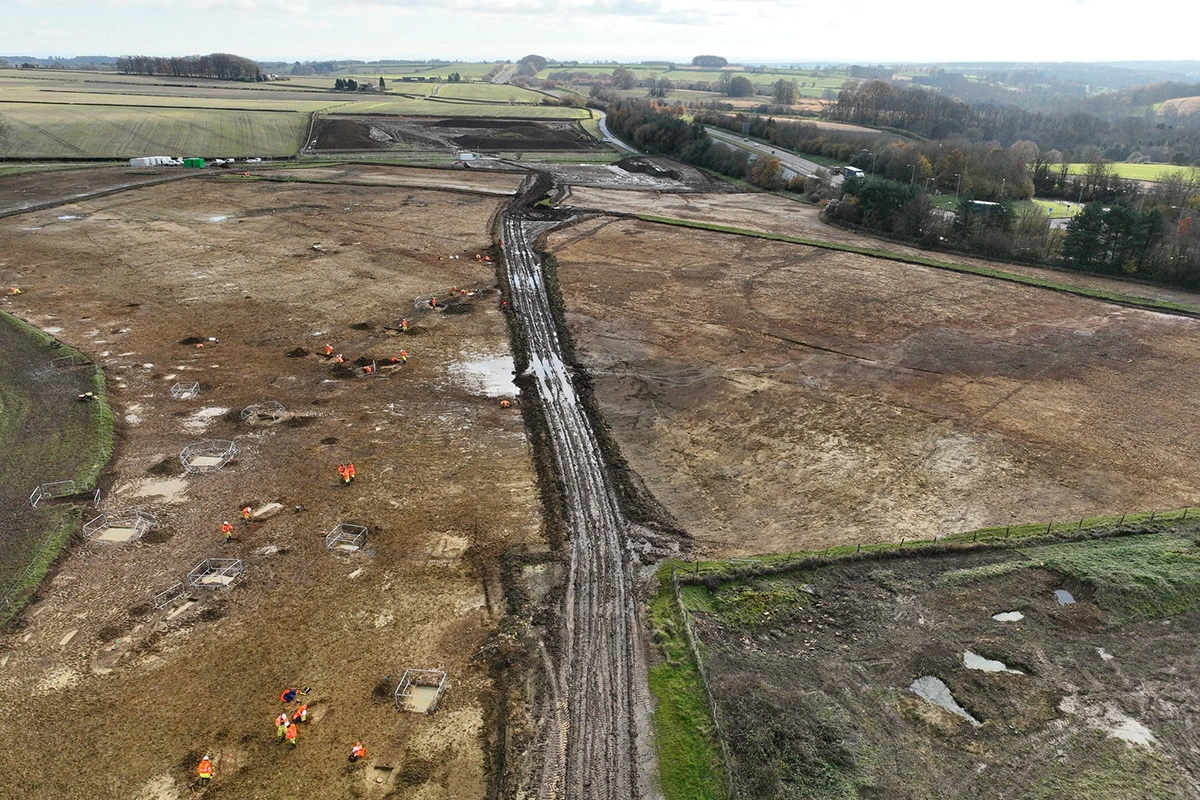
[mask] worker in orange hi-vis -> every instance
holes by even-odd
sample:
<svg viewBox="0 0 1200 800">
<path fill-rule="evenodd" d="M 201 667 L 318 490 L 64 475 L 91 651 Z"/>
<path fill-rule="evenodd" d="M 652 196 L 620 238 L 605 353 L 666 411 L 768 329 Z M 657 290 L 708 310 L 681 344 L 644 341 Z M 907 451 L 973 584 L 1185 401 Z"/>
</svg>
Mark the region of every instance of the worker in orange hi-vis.
<svg viewBox="0 0 1200 800">
<path fill-rule="evenodd" d="M 359 740 L 352 748 L 350 754 L 349 759 L 351 762 L 355 762 L 365 757 L 366 753 L 365 748 Z"/>
<path fill-rule="evenodd" d="M 295 747 L 297 743 L 297 727 L 294 722 L 290 722 L 285 731 L 285 737 L 288 743 L 293 747 Z"/>
<path fill-rule="evenodd" d="M 401 323 L 401 331 L 407 334 L 408 328 L 409 323 L 407 318 L 402 318 Z"/>
<path fill-rule="evenodd" d="M 285 711 L 276 717 L 275 722 L 277 737 L 277 742 L 281 742 L 284 740 L 288 723 L 288 716 Z"/>
<path fill-rule="evenodd" d="M 400 355 L 401 363 L 406 363 L 408 355 L 406 349 L 400 349 Z"/>
<path fill-rule="evenodd" d="M 325 349 L 325 353 L 327 357 L 333 354 L 333 348 L 332 344 L 326 344 Z"/>
<path fill-rule="evenodd" d="M 346 465 L 347 468 L 346 477 L 347 482 L 351 482 L 355 479 L 356 475 L 355 465 L 351 462 Z"/>
<path fill-rule="evenodd" d="M 214 768 L 210 756 L 206 754 L 201 760 L 198 766 L 198 775 L 201 782 L 206 783 L 213 777 Z"/>
<path fill-rule="evenodd" d="M 221 530 L 224 535 L 226 541 L 230 541 L 232 537 L 233 527 L 228 521 L 224 521 L 221 526 Z"/>
<path fill-rule="evenodd" d="M 500 404 L 501 408 L 507 409 L 511 406 L 511 402 L 507 399 L 501 399 Z"/>
<path fill-rule="evenodd" d="M 241 517 L 243 521 L 249 521 L 252 511 L 251 506 L 247 506 L 242 508 L 241 512 Z"/>
<path fill-rule="evenodd" d="M 344 464 L 338 464 L 337 470 L 339 477 L 343 482 L 348 483 L 349 481 L 347 474 L 347 466 Z"/>
<path fill-rule="evenodd" d="M 336 363 L 340 364 L 344 363 L 345 360 L 342 354 L 338 354 L 335 358 Z"/>
<path fill-rule="evenodd" d="M 307 713 L 309 707 L 307 703 L 303 703 L 295 709 L 291 719 L 292 722 L 296 722 L 303 723 L 307 722 Z"/>
<path fill-rule="evenodd" d="M 364 375 L 371 375 L 374 371 L 374 366 L 370 365 L 363 366 L 363 371 Z"/>
</svg>

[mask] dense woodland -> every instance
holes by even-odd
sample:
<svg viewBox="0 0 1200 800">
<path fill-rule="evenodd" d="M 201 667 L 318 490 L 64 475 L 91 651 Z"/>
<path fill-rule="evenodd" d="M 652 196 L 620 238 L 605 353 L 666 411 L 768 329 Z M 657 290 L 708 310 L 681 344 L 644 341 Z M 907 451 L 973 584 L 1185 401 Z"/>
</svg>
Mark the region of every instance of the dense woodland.
<svg viewBox="0 0 1200 800">
<path fill-rule="evenodd" d="M 262 74 L 257 63 L 250 59 L 226 53 L 216 53 L 202 56 L 169 57 L 137 56 L 122 56 L 117 59 L 116 64 L 119 71 L 128 74 L 249 81 L 260 80 Z"/>
</svg>

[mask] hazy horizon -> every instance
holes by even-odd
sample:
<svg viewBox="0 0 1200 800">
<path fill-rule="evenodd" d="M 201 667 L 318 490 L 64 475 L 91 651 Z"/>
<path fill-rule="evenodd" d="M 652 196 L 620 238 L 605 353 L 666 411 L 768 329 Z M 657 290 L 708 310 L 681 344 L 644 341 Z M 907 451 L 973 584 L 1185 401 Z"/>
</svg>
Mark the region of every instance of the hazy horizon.
<svg viewBox="0 0 1200 800">
<path fill-rule="evenodd" d="M 83 55 L 140 55 L 177 56 L 227 51 L 259 61 L 386 60 L 504 61 L 535 52 L 552 60 L 689 62 L 697 54 L 720 55 L 735 63 L 763 64 L 1012 62 L 1187 61 L 1197 57 L 1191 25 L 1165 25 L 1112 0 L 1017 0 L 988 10 L 986 20 L 967 17 L 961 4 L 940 0 L 909 7 L 858 0 L 837 4 L 747 0 L 720 3 L 709 0 L 501 0 L 485 3 L 474 0 L 352 0 L 326 5 L 304 0 L 17 0 L 9 6 L 0 40 L 0 52 L 43 58 Z"/>
</svg>

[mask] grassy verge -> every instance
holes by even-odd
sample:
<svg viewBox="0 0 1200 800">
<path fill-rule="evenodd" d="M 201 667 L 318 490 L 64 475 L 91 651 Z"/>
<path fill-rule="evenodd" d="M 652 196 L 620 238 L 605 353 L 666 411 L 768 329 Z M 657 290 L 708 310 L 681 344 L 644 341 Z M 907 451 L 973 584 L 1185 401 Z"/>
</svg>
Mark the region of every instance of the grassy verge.
<svg viewBox="0 0 1200 800">
<path fill-rule="evenodd" d="M 920 256 L 906 255 L 882 249 L 796 237 L 729 226 L 642 214 L 632 214 L 636 218 L 655 223 L 758 238 L 831 250 L 854 253 L 875 258 L 991 278 L 1144 309 L 1200 316 L 1200 306 L 1179 302 L 1158 300 L 1013 273 L 998 269 L 968 265 Z"/>
<path fill-rule="evenodd" d="M 659 762 L 661 786 L 665 800 L 722 800 L 728 796 L 713 724 L 701 677 L 688 648 L 681 618 L 673 597 L 668 570 L 661 573 L 659 588 L 651 602 L 649 614 L 655 637 L 664 662 L 649 669 L 650 689 L 655 699 L 653 722 Z"/>
<path fill-rule="evenodd" d="M 1095 603 L 1109 614 L 1109 625 L 1118 626 L 1130 621 L 1174 615 L 1200 609 L 1200 549 L 1190 537 L 1169 531 L 1142 536 L 1111 538 L 1046 545 L 1022 551 L 1028 560 L 1007 562 L 948 573 L 941 581 L 949 585 L 961 585 L 994 578 L 1026 568 L 1044 568 L 1075 579 L 1093 588 Z"/>
<path fill-rule="evenodd" d="M 50 481 L 73 480 L 78 493 L 94 490 L 101 471 L 113 452 L 113 414 L 106 399 L 104 376 L 76 351 L 11 315 L 0 313 L 0 454 L 0 530 L 4 536 L 0 550 L 0 598 L 0 620 L 9 618 L 38 585 L 79 523 L 80 509 L 70 504 L 44 503 L 34 510 L 27 500 L 36 487 Z M 79 366 L 54 367 L 52 361 L 70 356 Z M 83 404 L 75 396 L 90 391 L 95 398 Z"/>
<path fill-rule="evenodd" d="M 919 553 L 923 550 L 938 551 L 974 545 L 1027 545 L 1034 542 L 1061 541 L 1070 538 L 1090 538 L 1149 530 L 1156 525 L 1166 526 L 1195 520 L 1200 525 L 1200 509 L 1188 508 L 1168 511 L 1137 512 L 1114 516 L 1099 516 L 1067 522 L 1035 523 L 1004 527 L 983 528 L 928 540 L 908 540 L 835 546 L 815 551 L 797 551 L 734 559 L 674 563 L 682 580 L 708 579 L 714 577 L 764 574 L 807 562 L 813 565 L 850 557 L 902 555 L 906 552 Z"/>
</svg>

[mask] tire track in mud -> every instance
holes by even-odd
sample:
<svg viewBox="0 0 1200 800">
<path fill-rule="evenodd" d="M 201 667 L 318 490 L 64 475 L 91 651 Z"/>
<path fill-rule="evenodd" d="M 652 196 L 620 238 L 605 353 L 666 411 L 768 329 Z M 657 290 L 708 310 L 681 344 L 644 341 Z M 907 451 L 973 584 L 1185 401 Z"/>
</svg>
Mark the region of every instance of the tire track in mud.
<svg viewBox="0 0 1200 800">
<path fill-rule="evenodd" d="M 636 707 L 647 692 L 636 684 L 644 681 L 636 606 L 636 577 L 626 552 L 631 526 L 621 511 L 596 434 L 575 392 L 543 279 L 542 266 L 530 242 L 545 226 L 513 208 L 503 217 L 504 259 L 515 314 L 528 350 L 528 373 L 534 380 L 543 405 L 551 446 L 563 489 L 569 560 L 557 653 L 544 658 L 549 671 L 551 717 L 542 732 L 539 798 L 546 800 L 629 800 L 643 796 L 635 730 L 644 713 Z"/>
</svg>

